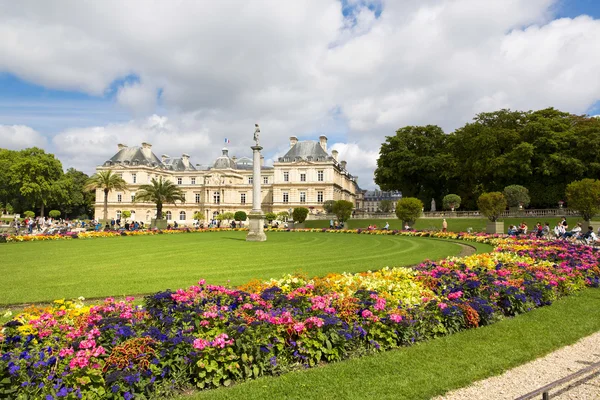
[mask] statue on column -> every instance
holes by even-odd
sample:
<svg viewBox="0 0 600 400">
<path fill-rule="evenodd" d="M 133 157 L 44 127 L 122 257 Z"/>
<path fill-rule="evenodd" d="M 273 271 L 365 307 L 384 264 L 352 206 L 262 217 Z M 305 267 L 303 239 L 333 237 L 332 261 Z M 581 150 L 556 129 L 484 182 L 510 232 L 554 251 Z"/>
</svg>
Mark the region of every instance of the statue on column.
<svg viewBox="0 0 600 400">
<path fill-rule="evenodd" d="M 436 204 L 435 199 L 432 198 L 431 205 L 431 211 L 434 212 L 436 211 Z"/>
<path fill-rule="evenodd" d="M 259 146 L 259 139 L 260 129 L 258 124 L 255 124 L 254 138 L 252 139 L 256 142 L 256 146 Z"/>
</svg>

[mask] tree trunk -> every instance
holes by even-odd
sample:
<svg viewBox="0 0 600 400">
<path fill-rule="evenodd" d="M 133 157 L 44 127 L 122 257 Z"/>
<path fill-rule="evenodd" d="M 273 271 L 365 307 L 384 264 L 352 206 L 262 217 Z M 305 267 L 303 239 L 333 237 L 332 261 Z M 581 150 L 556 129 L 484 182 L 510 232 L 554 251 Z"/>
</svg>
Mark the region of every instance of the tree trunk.
<svg viewBox="0 0 600 400">
<path fill-rule="evenodd" d="M 107 189 L 105 189 L 104 192 L 104 200 L 103 217 L 105 224 L 108 218 L 108 193 L 109 193 Z"/>
<path fill-rule="evenodd" d="M 158 219 L 162 219 L 162 203 L 157 203 L 157 214 L 156 218 Z"/>
<path fill-rule="evenodd" d="M 42 202 L 40 211 L 40 215 L 43 219 L 44 215 L 44 210 L 45 206 L 43 202 Z"/>
</svg>

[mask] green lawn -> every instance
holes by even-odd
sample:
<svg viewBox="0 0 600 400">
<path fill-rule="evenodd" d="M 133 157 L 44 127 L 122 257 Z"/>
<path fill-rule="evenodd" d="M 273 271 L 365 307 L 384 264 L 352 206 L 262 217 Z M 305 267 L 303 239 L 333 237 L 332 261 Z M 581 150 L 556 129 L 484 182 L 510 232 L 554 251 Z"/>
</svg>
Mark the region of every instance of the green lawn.
<svg viewBox="0 0 600 400">
<path fill-rule="evenodd" d="M 411 265 L 426 259 L 438 259 L 460 253 L 462 247 L 452 242 L 419 238 L 342 234 L 269 232 L 267 242 L 253 243 L 245 241 L 246 232 L 213 232 L 205 233 L 69 240 L 65 241 L 14 243 L 0 245 L 0 304 L 19 304 L 33 302 L 45 302 L 60 298 L 74 298 L 81 296 L 89 298 L 150 293 L 168 288 L 175 289 L 189 286 L 204 278 L 208 283 L 237 285 L 245 283 L 254 278 L 278 278 L 286 273 L 303 272 L 311 276 L 322 275 L 332 272 L 354 272 L 377 269 L 387 266 Z"/>
<path fill-rule="evenodd" d="M 448 226 L 448 231 L 459 232 L 465 232 L 469 228 L 476 232 L 484 231 L 488 220 L 484 218 L 447 218 Z M 350 219 L 347 223 L 347 228 L 351 229 L 362 228 L 366 228 L 370 225 L 375 225 L 381 229 L 388 221 L 390 225 L 390 229 L 397 229 L 399 230 L 403 228 L 402 222 L 395 218 L 390 220 L 382 219 Z M 526 221 L 530 230 L 534 227 L 537 222 L 545 223 L 549 222 L 552 229 L 561 218 L 556 217 L 550 218 L 505 218 L 501 220 L 505 222 L 505 231 L 510 224 L 518 225 L 522 221 Z M 417 220 L 414 229 L 421 230 L 427 229 L 430 230 L 434 229 L 439 231 L 442 227 L 442 218 L 436 218 L 426 219 L 422 218 Z M 305 222 L 306 228 L 324 228 L 329 227 L 329 220 L 310 220 Z M 576 217 L 569 217 L 567 220 L 570 227 L 574 226 L 578 222 L 583 219 Z"/>
<path fill-rule="evenodd" d="M 575 342 L 579 339 L 600 330 L 600 289 L 588 289 L 559 301 L 549 307 L 541 308 L 515 318 L 505 320 L 484 328 L 470 330 L 410 347 L 346 361 L 317 368 L 285 374 L 279 377 L 267 377 L 230 387 L 202 392 L 190 396 L 182 396 L 180 400 L 221 399 L 387 399 L 427 399 L 453 389 L 465 386 L 474 381 L 497 374 Z"/>
</svg>

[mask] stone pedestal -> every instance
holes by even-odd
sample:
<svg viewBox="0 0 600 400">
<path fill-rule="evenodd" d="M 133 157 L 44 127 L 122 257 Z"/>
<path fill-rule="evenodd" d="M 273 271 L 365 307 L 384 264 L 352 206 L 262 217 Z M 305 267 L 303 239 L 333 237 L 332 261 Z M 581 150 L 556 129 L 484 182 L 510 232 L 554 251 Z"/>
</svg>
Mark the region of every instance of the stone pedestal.
<svg viewBox="0 0 600 400">
<path fill-rule="evenodd" d="M 249 224 L 249 231 L 246 238 L 246 241 L 260 242 L 268 240 L 264 231 L 265 215 L 261 213 L 255 213 L 251 212 L 248 216 Z"/>
<path fill-rule="evenodd" d="M 168 221 L 165 219 L 154 219 L 154 217 L 151 221 L 151 225 L 150 228 L 152 229 L 156 229 L 163 230 L 167 229 Z"/>
<path fill-rule="evenodd" d="M 504 233 L 504 223 L 503 221 L 499 221 L 493 222 L 488 221 L 486 227 L 486 233 L 491 234 L 500 234 Z"/>
</svg>

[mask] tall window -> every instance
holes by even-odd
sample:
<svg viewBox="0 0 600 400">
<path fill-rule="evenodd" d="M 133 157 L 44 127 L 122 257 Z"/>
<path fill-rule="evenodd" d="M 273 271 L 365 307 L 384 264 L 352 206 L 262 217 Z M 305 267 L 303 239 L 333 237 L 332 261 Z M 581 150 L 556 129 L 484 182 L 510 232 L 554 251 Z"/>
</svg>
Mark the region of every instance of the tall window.
<svg viewBox="0 0 600 400">
<path fill-rule="evenodd" d="M 289 180 L 289 172 L 283 172 L 283 178 L 284 182 L 288 182 Z"/>
<path fill-rule="evenodd" d="M 240 200 L 241 204 L 246 204 L 246 193 L 241 193 L 241 198 Z"/>
<path fill-rule="evenodd" d="M 213 194 L 213 202 L 216 204 L 220 204 L 220 192 L 218 191 L 214 191 Z"/>
<path fill-rule="evenodd" d="M 269 177 L 265 176 L 263 178 L 263 184 L 268 184 L 268 178 Z"/>
<path fill-rule="evenodd" d="M 137 183 L 137 175 L 136 173 L 132 173 L 132 183 Z"/>
<path fill-rule="evenodd" d="M 133 203 L 135 200 L 135 194 L 132 194 L 131 197 L 131 202 Z"/>
<path fill-rule="evenodd" d="M 323 203 L 323 191 L 318 191 L 317 194 L 317 203 Z"/>
<path fill-rule="evenodd" d="M 300 176 L 300 180 L 301 182 L 305 182 L 306 180 L 306 173 L 301 173 Z"/>
<path fill-rule="evenodd" d="M 177 184 L 180 185 L 182 184 L 182 177 L 177 177 Z"/>
<path fill-rule="evenodd" d="M 196 203 L 200 203 L 200 193 L 196 193 L 195 196 L 195 201 Z"/>
<path fill-rule="evenodd" d="M 289 203 L 289 193 L 287 192 L 283 192 L 283 203 Z"/>
<path fill-rule="evenodd" d="M 122 194 L 117 194 L 117 202 L 122 202 Z"/>
<path fill-rule="evenodd" d="M 116 212 L 116 219 L 121 219 L 121 212 L 122 211 L 118 210 Z"/>
<path fill-rule="evenodd" d="M 171 211 L 166 211 L 165 216 L 166 214 L 166 219 L 168 220 L 172 220 L 172 215 Z"/>
<path fill-rule="evenodd" d="M 196 179 L 197 178 L 193 177 L 191 179 L 191 184 L 194 185 L 196 184 Z"/>
<path fill-rule="evenodd" d="M 306 201 L 306 192 L 302 191 L 300 193 L 300 203 L 305 203 Z"/>
<path fill-rule="evenodd" d="M 180 221 L 185 221 L 186 219 L 186 212 L 184 211 L 180 211 L 179 218 Z"/>
<path fill-rule="evenodd" d="M 317 178 L 319 179 L 316 179 L 320 182 L 324 181 L 324 172 L 323 170 L 319 170 L 318 172 L 317 170 Z"/>
<path fill-rule="evenodd" d="M 249 177 L 248 179 L 248 183 L 251 184 L 253 184 L 253 177 Z"/>
</svg>

